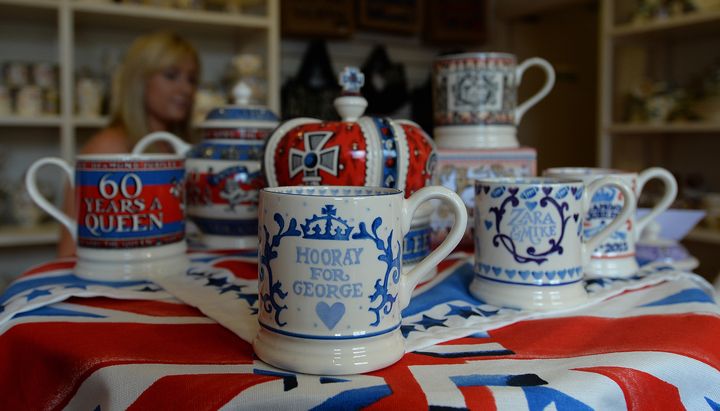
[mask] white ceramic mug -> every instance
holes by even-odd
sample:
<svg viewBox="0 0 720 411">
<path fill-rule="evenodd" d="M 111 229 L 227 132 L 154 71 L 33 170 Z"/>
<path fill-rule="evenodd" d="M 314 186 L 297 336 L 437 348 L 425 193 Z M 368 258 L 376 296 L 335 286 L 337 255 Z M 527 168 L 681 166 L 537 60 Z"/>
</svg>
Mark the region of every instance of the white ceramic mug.
<svg viewBox="0 0 720 411">
<path fill-rule="evenodd" d="M 177 155 L 162 154 L 142 155 L 118 154 L 98 154 L 94 155 L 79 155 L 74 166 L 59 158 L 49 157 L 38 160 L 32 164 L 26 175 L 26 187 L 33 201 L 67 228 L 77 243 L 77 263 L 74 273 L 85 278 L 110 280 L 121 279 L 145 279 L 154 274 L 164 274 L 183 271 L 187 264 L 185 234 L 184 188 L 185 164 L 184 159 Z M 57 166 L 66 174 L 75 193 L 76 217 L 70 216 L 45 199 L 37 187 L 36 175 L 39 169 L 47 165 Z"/>
<path fill-rule="evenodd" d="M 465 53 L 448 55 L 437 58 L 433 65 L 433 93 L 434 133 L 437 144 L 442 148 L 460 148 L 469 147 L 498 148 L 517 147 L 516 128 L 527 111 L 549 93 L 555 82 L 555 73 L 550 63 L 541 58 L 535 57 L 525 60 L 518 65 L 516 55 L 506 53 L 490 52 L 488 53 Z M 540 90 L 521 104 L 517 103 L 517 91 L 525 71 L 534 66 L 541 68 L 546 73 L 546 81 Z"/>
<path fill-rule="evenodd" d="M 477 180 L 475 184 L 475 275 L 469 289 L 473 295 L 489 304 L 535 310 L 549 310 L 581 304 L 587 297 L 583 281 L 583 267 L 589 259 L 592 251 L 628 218 L 633 208 L 634 196 L 630 188 L 619 178 L 605 177 L 591 183 L 586 187 L 581 180 L 530 177 L 526 178 L 498 178 Z M 582 231 L 583 219 L 591 205 L 591 196 L 606 185 L 611 185 L 627 196 L 621 211 L 604 229 L 591 238 L 584 238 Z"/>
<path fill-rule="evenodd" d="M 637 199 L 648 181 L 652 179 L 659 179 L 665 187 L 664 195 L 646 216 L 636 219 L 636 204 L 632 204 L 632 212 L 625 222 L 593 251 L 591 260 L 586 268 L 586 273 L 591 276 L 628 277 L 633 275 L 639 270 L 635 256 L 636 244 L 643 229 L 660 214 L 669 208 L 677 194 L 677 182 L 670 172 L 662 168 L 656 167 L 650 168 L 639 173 L 609 169 L 577 167 L 549 168 L 542 173 L 547 176 L 580 179 L 587 184 L 607 176 L 613 176 L 621 179 L 631 188 Z M 591 236 L 604 227 L 617 215 L 623 201 L 618 191 L 613 187 L 604 187 L 593 196 L 592 205 L 585 217 L 584 232 L 586 236 Z"/>
<path fill-rule="evenodd" d="M 435 186 L 423 188 L 405 200 L 403 191 L 391 188 L 343 186 L 293 187 L 264 188 L 260 195 L 259 224 L 259 331 L 253 343 L 255 353 L 264 361 L 277 367 L 313 374 L 349 374 L 366 372 L 385 367 L 399 360 L 404 353 L 404 341 L 400 331 L 401 310 L 408 305 L 413 290 L 423 276 L 452 251 L 462 237 L 467 219 L 466 209 L 459 197 L 448 189 Z M 455 224 L 444 242 L 406 273 L 402 273 L 402 242 L 418 206 L 431 199 L 438 199 L 450 204 L 455 214 Z"/>
</svg>

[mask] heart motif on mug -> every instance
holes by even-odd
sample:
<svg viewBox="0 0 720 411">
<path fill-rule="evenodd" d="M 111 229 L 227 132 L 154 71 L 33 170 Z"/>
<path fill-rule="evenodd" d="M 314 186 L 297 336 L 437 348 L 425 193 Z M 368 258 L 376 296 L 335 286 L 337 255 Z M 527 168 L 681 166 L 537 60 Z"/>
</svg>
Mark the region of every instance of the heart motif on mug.
<svg viewBox="0 0 720 411">
<path fill-rule="evenodd" d="M 536 201 L 532 201 L 532 202 L 529 201 L 525 203 L 526 207 L 531 211 L 535 209 L 536 208 L 538 203 Z"/>
<path fill-rule="evenodd" d="M 580 214 L 577 213 L 573 214 L 573 218 L 575 222 L 577 222 L 579 217 L 579 215 Z"/>
<path fill-rule="evenodd" d="M 492 226 L 493 222 L 489 220 L 485 220 L 484 223 L 485 226 L 488 231 Z"/>
<path fill-rule="evenodd" d="M 331 306 L 324 302 L 319 302 L 316 306 L 315 310 L 318 316 L 329 330 L 332 330 L 344 315 L 345 311 L 345 307 L 343 303 L 339 302 L 335 303 Z"/>
<path fill-rule="evenodd" d="M 489 191 L 490 187 L 488 186 L 482 186 L 483 191 L 486 195 Z"/>
</svg>

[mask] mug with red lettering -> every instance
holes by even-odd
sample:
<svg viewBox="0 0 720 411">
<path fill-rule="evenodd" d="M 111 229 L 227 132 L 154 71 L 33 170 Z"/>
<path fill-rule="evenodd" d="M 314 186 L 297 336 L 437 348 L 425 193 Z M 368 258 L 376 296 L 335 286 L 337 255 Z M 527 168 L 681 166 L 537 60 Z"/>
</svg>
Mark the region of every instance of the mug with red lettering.
<svg viewBox="0 0 720 411">
<path fill-rule="evenodd" d="M 27 190 L 35 203 L 65 226 L 75 239 L 77 246 L 77 262 L 75 273 L 79 276 L 97 279 L 142 279 L 154 274 L 161 274 L 183 269 L 187 263 L 186 257 L 184 192 L 185 162 L 183 157 L 173 154 L 146 154 L 140 155 L 118 154 L 78 155 L 74 168 L 63 159 L 52 157 L 43 158 L 32 164 L 26 175 Z M 36 176 L 38 170 L 47 165 L 53 165 L 62 169 L 68 176 L 75 193 L 75 216 L 68 215 L 44 198 L 37 189 Z"/>
</svg>

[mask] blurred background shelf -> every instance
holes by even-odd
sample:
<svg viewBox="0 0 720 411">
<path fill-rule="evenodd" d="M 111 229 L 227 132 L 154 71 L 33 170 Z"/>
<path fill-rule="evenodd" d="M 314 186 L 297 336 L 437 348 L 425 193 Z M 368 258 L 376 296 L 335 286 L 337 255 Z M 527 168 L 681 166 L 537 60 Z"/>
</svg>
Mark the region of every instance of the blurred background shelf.
<svg viewBox="0 0 720 411">
<path fill-rule="evenodd" d="M 640 23 L 627 23 L 614 26 L 608 31 L 608 34 L 618 40 L 640 39 L 650 37 L 676 36 L 701 34 L 711 31 L 715 31 L 720 23 L 720 11 L 697 11 L 684 15 Z"/>
<path fill-rule="evenodd" d="M 41 225 L 30 227 L 6 226 L 0 226 L 0 247 L 13 247 L 37 245 L 49 245 L 57 243 L 59 236 L 59 225 L 54 223 L 46 223 Z"/>
<path fill-rule="evenodd" d="M 716 133 L 720 134 L 720 123 L 685 122 L 683 123 L 651 124 L 635 123 L 614 123 L 608 127 L 608 132 L 616 134 L 659 134 L 674 133 L 693 134 Z"/>
<path fill-rule="evenodd" d="M 699 227 L 692 230 L 685 238 L 685 240 L 692 241 L 707 243 L 716 245 L 720 245 L 720 230 Z"/>
<path fill-rule="evenodd" d="M 0 116 L 0 127 L 59 127 L 62 122 L 61 116 L 46 115 L 35 117 L 11 116 Z"/>
</svg>

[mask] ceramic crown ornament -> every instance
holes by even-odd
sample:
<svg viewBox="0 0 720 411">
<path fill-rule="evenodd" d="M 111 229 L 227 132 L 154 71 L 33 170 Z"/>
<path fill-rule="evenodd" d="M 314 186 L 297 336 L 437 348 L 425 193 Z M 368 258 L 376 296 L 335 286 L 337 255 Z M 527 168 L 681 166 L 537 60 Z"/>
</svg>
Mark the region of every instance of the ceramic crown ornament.
<svg viewBox="0 0 720 411">
<path fill-rule="evenodd" d="M 261 170 L 261 165 L 266 138 L 278 123 L 278 118 L 271 110 L 261 107 L 248 105 L 252 90 L 241 81 L 234 88 L 235 105 L 216 108 L 209 112 L 205 121 L 199 125 L 204 140 L 196 146 L 191 146 L 178 138 L 168 133 L 155 133 L 141 140 L 134 149 L 135 153 L 144 151 L 146 147 L 159 140 L 169 142 L 178 153 L 186 155 L 187 214 L 202 234 L 200 239 L 206 247 L 224 249 L 257 248 L 257 209 L 259 190 L 267 185 Z"/>
<path fill-rule="evenodd" d="M 436 152 L 434 142 L 417 124 L 406 120 L 393 120 L 388 118 L 363 116 L 367 103 L 360 90 L 364 83 L 364 75 L 357 68 L 347 67 L 339 74 L 339 83 L 343 89 L 342 95 L 335 100 L 334 104 L 341 118 L 339 122 L 326 121 L 310 118 L 295 118 L 282 124 L 269 136 L 264 157 L 265 172 L 269 186 L 326 185 L 375 186 L 401 189 L 407 198 L 414 192 L 430 184 L 432 174 L 436 161 Z"/>
</svg>

